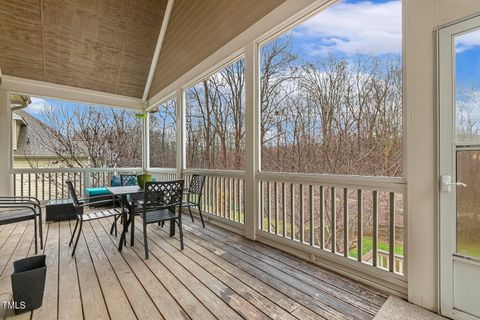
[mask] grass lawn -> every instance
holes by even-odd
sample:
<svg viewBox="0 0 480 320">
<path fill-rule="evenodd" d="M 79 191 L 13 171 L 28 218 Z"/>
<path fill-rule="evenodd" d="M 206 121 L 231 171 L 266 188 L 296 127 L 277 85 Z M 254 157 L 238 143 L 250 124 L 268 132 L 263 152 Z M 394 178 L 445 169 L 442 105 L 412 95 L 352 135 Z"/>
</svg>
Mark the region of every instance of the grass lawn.
<svg viewBox="0 0 480 320">
<path fill-rule="evenodd" d="M 364 255 L 373 249 L 373 240 L 371 236 L 364 236 L 362 243 L 362 254 Z M 480 248 L 476 247 L 471 248 L 464 245 L 463 244 L 462 248 L 471 255 L 480 256 Z M 403 243 L 397 242 L 395 247 L 395 251 L 396 255 L 404 256 L 404 250 Z M 385 242 L 379 241 L 378 244 L 378 250 L 389 252 L 389 244 Z M 355 248 L 349 251 L 349 256 L 356 259 L 358 256 L 358 250 Z M 283 229 L 283 221 L 279 219 L 278 224 L 278 233 L 282 235 Z M 243 212 L 239 214 L 237 210 L 236 217 L 240 218 L 240 221 L 244 221 L 244 214 Z M 268 229 L 268 218 L 264 218 L 263 223 L 264 229 Z M 291 223 L 287 222 L 286 227 L 287 234 L 289 234 L 291 229 Z M 307 237 L 309 234 L 309 225 L 305 225 L 305 236 Z M 274 233 L 274 222 L 272 218 L 272 225 L 271 229 Z M 295 232 L 298 232 L 299 226 L 295 225 Z M 234 215 L 233 210 L 231 210 L 231 216 L 233 221 Z"/>
<path fill-rule="evenodd" d="M 365 236 L 363 237 L 362 246 L 362 255 L 364 255 L 373 249 L 373 238 L 370 236 Z M 395 246 L 395 254 L 397 255 L 404 256 L 404 251 L 403 244 L 397 242 Z M 378 244 L 378 250 L 380 250 L 388 252 L 389 250 L 389 244 L 384 242 L 379 241 Z M 349 256 L 353 257 L 354 258 L 358 258 L 358 250 L 355 248 L 349 252 Z"/>
<path fill-rule="evenodd" d="M 457 238 L 457 252 L 463 255 L 475 257 L 480 257 L 480 244 L 464 239 L 459 238 L 458 240 Z"/>
</svg>

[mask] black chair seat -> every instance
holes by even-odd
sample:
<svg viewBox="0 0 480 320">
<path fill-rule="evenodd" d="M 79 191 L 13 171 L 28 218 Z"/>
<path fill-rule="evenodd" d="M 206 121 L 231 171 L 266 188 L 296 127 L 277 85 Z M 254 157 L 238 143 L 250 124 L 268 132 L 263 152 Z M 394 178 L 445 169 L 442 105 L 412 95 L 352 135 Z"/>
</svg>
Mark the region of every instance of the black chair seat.
<svg viewBox="0 0 480 320">
<path fill-rule="evenodd" d="M 190 201 L 184 201 L 186 202 L 182 202 L 182 207 L 185 207 L 198 206 L 198 203 L 197 203 Z"/>
<path fill-rule="evenodd" d="M 173 213 L 167 209 L 163 209 L 161 210 L 147 211 L 145 214 L 145 220 L 147 224 L 164 221 L 172 220 L 177 218 L 177 216 Z M 136 213 L 140 215 L 143 217 L 144 213 L 142 212 L 141 212 Z"/>
<path fill-rule="evenodd" d="M 35 254 L 38 254 L 38 237 L 40 240 L 40 249 L 43 249 L 42 213 L 42 209 L 39 200 L 33 197 L 21 196 L 0 196 L 0 225 L 3 225 L 31 220 L 33 220 L 34 224 Z"/>
<path fill-rule="evenodd" d="M 115 208 L 112 209 L 98 212 L 96 212 L 87 214 L 83 214 L 83 221 L 91 221 L 99 219 L 117 216 L 121 214 L 120 210 L 118 210 Z"/>
<path fill-rule="evenodd" d="M 32 209 L 20 209 L 16 210 L 12 210 L 1 212 L 0 210 L 0 225 L 4 225 L 7 224 L 20 222 L 29 220 L 33 219 L 36 215 L 36 211 L 35 213 Z"/>
</svg>

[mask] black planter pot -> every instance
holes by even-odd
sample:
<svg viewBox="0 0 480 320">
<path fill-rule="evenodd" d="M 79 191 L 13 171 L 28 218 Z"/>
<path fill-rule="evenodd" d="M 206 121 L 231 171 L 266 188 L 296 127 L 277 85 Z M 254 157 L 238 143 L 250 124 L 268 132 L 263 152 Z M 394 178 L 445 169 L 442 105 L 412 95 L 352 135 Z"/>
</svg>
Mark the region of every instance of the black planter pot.
<svg viewBox="0 0 480 320">
<path fill-rule="evenodd" d="M 15 313 L 19 314 L 39 308 L 42 305 L 45 285 L 46 273 L 47 268 L 45 262 L 46 258 L 45 254 L 15 261 L 14 263 L 14 271 L 11 277 L 13 296 L 13 300 L 15 303 Z"/>
</svg>

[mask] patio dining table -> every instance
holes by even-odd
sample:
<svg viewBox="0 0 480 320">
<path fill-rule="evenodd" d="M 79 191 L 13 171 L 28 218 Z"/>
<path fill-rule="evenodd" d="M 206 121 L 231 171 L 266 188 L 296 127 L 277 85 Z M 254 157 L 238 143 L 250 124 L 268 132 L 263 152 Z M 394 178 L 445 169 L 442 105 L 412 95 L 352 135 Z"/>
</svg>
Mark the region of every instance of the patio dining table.
<svg viewBox="0 0 480 320">
<path fill-rule="evenodd" d="M 130 194 L 131 196 L 135 195 L 140 194 L 145 191 L 138 186 L 127 186 L 107 187 L 107 190 L 116 196 L 120 198 L 121 202 L 122 219 L 123 223 L 123 227 L 118 247 L 118 251 L 122 251 L 123 245 L 126 239 L 126 235 L 132 219 L 134 218 L 134 214 L 128 215 L 127 210 L 125 210 L 125 205 L 128 201 L 127 198 Z M 132 227 L 131 234 L 131 244 L 133 243 L 134 231 Z"/>
<path fill-rule="evenodd" d="M 136 214 L 129 214 L 125 208 L 125 204 L 128 203 L 128 196 L 130 195 L 133 200 L 137 194 L 137 199 L 139 194 L 143 194 L 144 190 L 137 185 L 135 186 L 127 186 L 107 187 L 107 190 L 116 196 L 120 198 L 121 204 L 122 219 L 123 223 L 123 227 L 118 246 L 118 250 L 122 251 L 124 243 L 126 243 L 126 235 L 128 231 L 130 225 Z M 175 235 L 175 225 L 172 221 L 170 224 L 170 235 L 173 236 Z M 131 238 L 130 242 L 132 246 L 134 242 L 134 227 L 132 227 L 131 234 Z"/>
</svg>

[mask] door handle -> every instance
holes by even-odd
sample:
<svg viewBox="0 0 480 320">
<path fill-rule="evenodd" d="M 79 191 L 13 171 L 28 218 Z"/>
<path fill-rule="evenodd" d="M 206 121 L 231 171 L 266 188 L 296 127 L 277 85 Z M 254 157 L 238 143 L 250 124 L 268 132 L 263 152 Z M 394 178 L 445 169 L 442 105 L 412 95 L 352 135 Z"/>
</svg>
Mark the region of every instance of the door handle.
<svg viewBox="0 0 480 320">
<path fill-rule="evenodd" d="M 449 183 L 450 186 L 456 185 L 455 186 L 467 187 L 468 186 L 464 183 L 460 182 L 457 182 L 453 183 Z"/>
<path fill-rule="evenodd" d="M 442 175 L 441 178 L 441 191 L 446 192 L 451 192 L 452 190 L 452 186 L 466 187 L 468 186 L 464 183 L 460 182 L 452 182 L 451 176 L 449 175 Z"/>
</svg>

